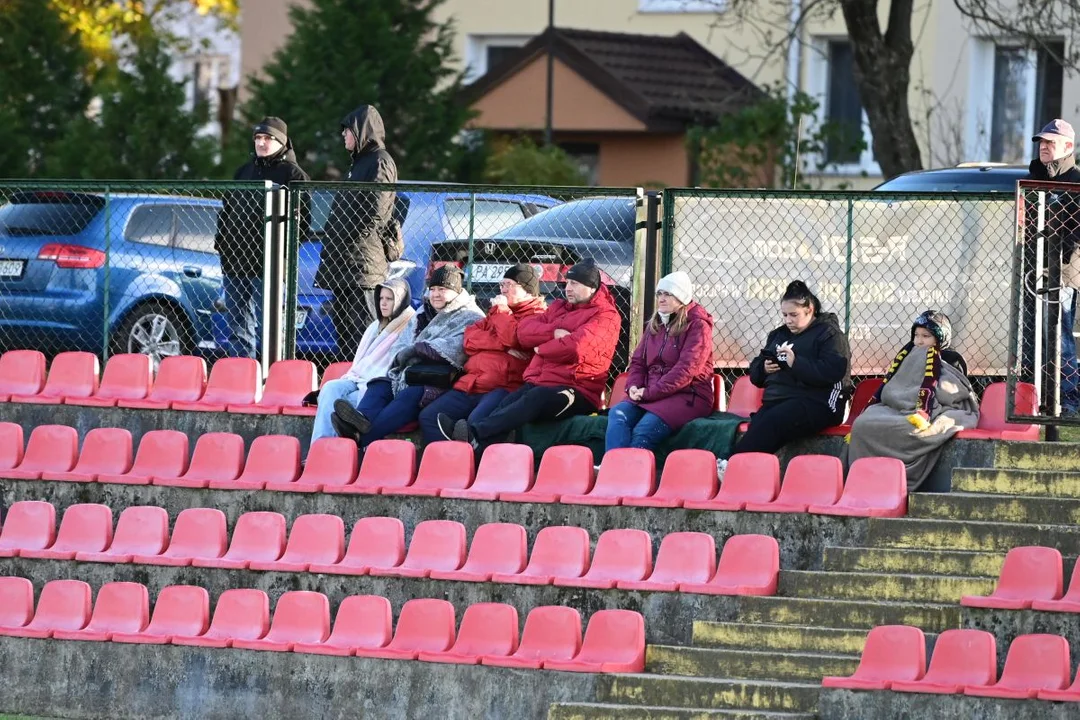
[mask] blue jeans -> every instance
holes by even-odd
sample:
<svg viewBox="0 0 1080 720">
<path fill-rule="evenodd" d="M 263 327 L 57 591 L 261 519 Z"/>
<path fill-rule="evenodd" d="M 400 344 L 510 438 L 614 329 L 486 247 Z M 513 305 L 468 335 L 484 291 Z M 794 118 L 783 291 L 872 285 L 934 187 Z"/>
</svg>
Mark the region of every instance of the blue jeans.
<svg viewBox="0 0 1080 720">
<path fill-rule="evenodd" d="M 455 421 L 467 418 L 471 425 L 488 416 L 510 392 L 504 389 L 496 389 L 487 393 L 471 394 L 456 390 L 448 391 L 422 410 L 419 416 L 419 420 L 423 441 L 426 444 L 444 439 L 438 428 L 437 419 L 438 414 L 446 414 Z"/>
<path fill-rule="evenodd" d="M 243 357 L 256 358 L 261 338 L 260 328 L 263 310 L 263 278 L 222 275 L 224 294 L 225 312 L 228 329 L 228 356 L 233 357 Z"/>
<path fill-rule="evenodd" d="M 662 441 L 672 434 L 672 430 L 663 420 L 630 401 L 623 401 L 609 410 L 606 437 L 606 450 L 629 447 L 653 450 Z"/>
<path fill-rule="evenodd" d="M 390 381 L 378 379 L 368 383 L 366 390 L 356 409 L 372 422 L 370 430 L 361 439 L 360 446 L 363 450 L 374 441 L 382 439 L 395 432 L 401 427 L 417 420 L 420 413 L 419 403 L 424 395 L 423 386 L 408 386 L 394 396 Z"/>
<path fill-rule="evenodd" d="M 339 399 L 346 399 L 354 406 L 358 405 L 364 392 L 355 382 L 343 378 L 329 381 L 319 390 L 316 415 L 314 420 L 311 443 L 323 437 L 338 437 L 330 421 L 330 417 L 334 411 L 334 402 Z"/>
</svg>

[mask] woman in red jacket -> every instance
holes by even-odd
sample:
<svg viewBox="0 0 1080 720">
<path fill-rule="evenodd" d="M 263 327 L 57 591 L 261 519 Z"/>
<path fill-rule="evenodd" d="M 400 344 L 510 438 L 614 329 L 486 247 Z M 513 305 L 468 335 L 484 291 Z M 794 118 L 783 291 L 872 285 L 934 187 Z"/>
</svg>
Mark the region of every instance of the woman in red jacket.
<svg viewBox="0 0 1080 720">
<path fill-rule="evenodd" d="M 500 284 L 500 295 L 493 298 L 487 317 L 466 328 L 464 336 L 464 349 L 468 357 L 464 367 L 464 374 L 456 381 L 452 390 L 444 394 L 421 411 L 419 421 L 424 443 L 451 439 L 455 422 L 468 418 L 472 422 L 489 415 L 507 395 L 522 385 L 524 372 L 533 356 L 533 349 L 520 346 L 517 337 L 518 320 L 544 312 L 547 303 L 539 295 L 539 276 L 532 265 L 521 263 L 507 270 Z"/>
</svg>

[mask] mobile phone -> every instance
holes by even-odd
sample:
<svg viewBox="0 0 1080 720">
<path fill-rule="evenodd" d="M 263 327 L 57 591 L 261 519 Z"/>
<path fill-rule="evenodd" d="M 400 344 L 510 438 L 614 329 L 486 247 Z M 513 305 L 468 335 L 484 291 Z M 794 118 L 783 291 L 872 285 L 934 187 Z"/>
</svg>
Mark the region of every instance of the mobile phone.
<svg viewBox="0 0 1080 720">
<path fill-rule="evenodd" d="M 767 348 L 762 351 L 763 357 L 783 367 L 787 367 L 786 362 L 780 359 L 774 349 Z"/>
</svg>

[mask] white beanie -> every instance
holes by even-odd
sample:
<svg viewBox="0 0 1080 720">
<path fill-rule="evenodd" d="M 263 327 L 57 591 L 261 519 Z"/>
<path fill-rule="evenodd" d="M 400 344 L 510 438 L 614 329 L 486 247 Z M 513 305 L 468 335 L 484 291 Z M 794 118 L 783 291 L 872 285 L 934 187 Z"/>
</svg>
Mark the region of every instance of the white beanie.
<svg viewBox="0 0 1080 720">
<path fill-rule="evenodd" d="M 682 271 L 675 271 L 661 278 L 658 282 L 656 288 L 657 292 L 666 292 L 672 295 L 683 304 L 689 304 L 693 299 L 693 285 L 687 273 Z"/>
</svg>

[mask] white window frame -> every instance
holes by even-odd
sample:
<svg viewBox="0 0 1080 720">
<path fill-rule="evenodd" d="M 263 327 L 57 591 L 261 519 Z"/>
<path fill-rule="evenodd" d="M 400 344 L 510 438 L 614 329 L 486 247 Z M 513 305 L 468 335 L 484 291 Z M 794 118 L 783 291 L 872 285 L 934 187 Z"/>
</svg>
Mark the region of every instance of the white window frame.
<svg viewBox="0 0 1080 720">
<path fill-rule="evenodd" d="M 638 12 L 643 13 L 713 13 L 722 11 L 727 8 L 725 0 L 638 0 Z"/>
<path fill-rule="evenodd" d="M 534 37 L 533 35 L 519 34 L 489 35 L 485 34 L 469 34 L 466 38 L 465 58 L 466 72 L 464 80 L 466 84 L 472 83 L 487 73 L 487 51 L 489 47 L 495 46 L 508 47 L 521 47 L 527 44 Z"/>
<path fill-rule="evenodd" d="M 815 114 L 815 121 L 819 127 L 827 122 L 829 74 L 829 42 L 850 41 L 847 36 L 816 36 L 810 41 L 806 93 L 818 101 L 818 108 Z M 821 159 L 818 155 L 807 156 L 806 173 L 814 175 L 834 176 L 864 174 L 871 176 L 878 176 L 882 174 L 879 164 L 873 158 L 873 139 L 865 109 L 862 114 L 861 125 L 865 148 L 861 153 L 858 162 L 853 163 L 831 164 L 823 170 L 818 169 Z"/>
<path fill-rule="evenodd" d="M 978 38 L 971 44 L 968 111 L 966 119 L 968 144 L 965 149 L 968 161 L 990 161 L 994 96 L 995 55 L 998 47 L 1019 48 L 1021 44 L 998 38 Z M 1038 62 L 1038 57 L 1034 48 L 1026 51 L 1027 59 L 1025 82 L 1029 90 L 1025 103 L 1025 125 L 1029 134 L 1033 135 L 1036 131 L 1035 126 Z M 1034 158 L 1034 144 L 1031 144 L 1026 160 Z"/>
</svg>

